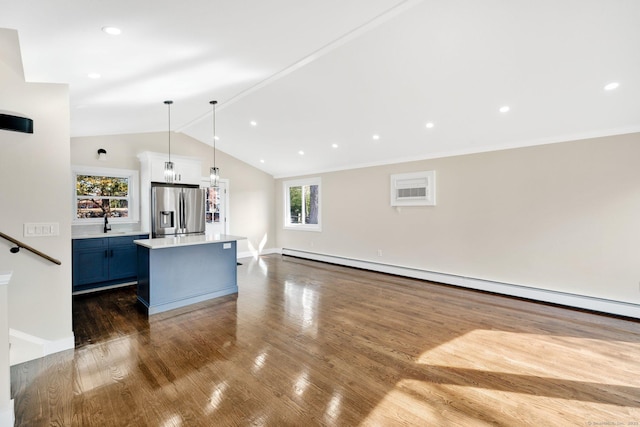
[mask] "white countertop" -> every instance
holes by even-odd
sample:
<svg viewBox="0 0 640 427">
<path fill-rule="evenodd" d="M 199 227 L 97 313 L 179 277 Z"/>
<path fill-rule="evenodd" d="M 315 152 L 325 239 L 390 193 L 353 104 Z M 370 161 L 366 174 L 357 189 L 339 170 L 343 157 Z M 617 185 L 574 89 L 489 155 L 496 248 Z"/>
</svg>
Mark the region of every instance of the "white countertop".
<svg viewBox="0 0 640 427">
<path fill-rule="evenodd" d="M 134 243 L 150 249 L 159 249 L 176 247 L 229 242 L 247 239 L 244 237 L 221 234 L 204 234 L 202 235 L 195 235 L 177 236 L 138 240 L 134 240 Z"/>
</svg>

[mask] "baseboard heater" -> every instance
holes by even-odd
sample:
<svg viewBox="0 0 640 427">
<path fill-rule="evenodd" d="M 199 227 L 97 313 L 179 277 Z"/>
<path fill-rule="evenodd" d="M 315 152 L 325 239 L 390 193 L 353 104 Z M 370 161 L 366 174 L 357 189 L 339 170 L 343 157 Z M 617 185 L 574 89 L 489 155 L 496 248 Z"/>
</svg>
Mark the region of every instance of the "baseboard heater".
<svg viewBox="0 0 640 427">
<path fill-rule="evenodd" d="M 291 249 L 283 248 L 281 254 L 290 256 L 356 268 L 445 284 L 521 298 L 610 314 L 640 319 L 640 305 L 624 302 L 537 288 L 454 275 L 412 268 L 336 256 Z"/>
<path fill-rule="evenodd" d="M 0 112 L 0 129 L 5 130 L 13 131 L 32 134 L 33 132 L 33 120 L 25 117 L 18 116 L 13 113 L 4 112 Z"/>
</svg>

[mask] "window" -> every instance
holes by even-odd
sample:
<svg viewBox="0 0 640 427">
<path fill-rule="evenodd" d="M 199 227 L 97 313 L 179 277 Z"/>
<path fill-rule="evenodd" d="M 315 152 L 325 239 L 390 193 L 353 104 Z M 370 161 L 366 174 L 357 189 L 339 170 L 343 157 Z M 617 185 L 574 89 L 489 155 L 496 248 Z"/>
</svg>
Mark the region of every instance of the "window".
<svg viewBox="0 0 640 427">
<path fill-rule="evenodd" d="M 284 182 L 284 190 L 285 210 L 284 227 L 291 229 L 298 229 L 314 231 L 321 231 L 321 182 L 320 178 L 310 178 L 312 179 L 289 181 Z"/>
<path fill-rule="evenodd" d="M 74 223 L 79 224 L 83 223 L 102 222 L 105 216 L 112 222 L 138 222 L 137 200 L 134 196 L 137 190 L 137 171 L 114 169 L 73 167 L 74 185 Z"/>
</svg>

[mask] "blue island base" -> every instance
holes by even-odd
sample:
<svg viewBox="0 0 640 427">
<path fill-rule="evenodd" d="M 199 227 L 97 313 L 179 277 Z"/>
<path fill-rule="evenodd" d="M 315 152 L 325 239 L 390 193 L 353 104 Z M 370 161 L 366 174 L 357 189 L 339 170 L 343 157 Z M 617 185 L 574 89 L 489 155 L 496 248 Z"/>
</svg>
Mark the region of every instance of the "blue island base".
<svg viewBox="0 0 640 427">
<path fill-rule="evenodd" d="M 238 292 L 237 281 L 237 265 L 236 242 L 226 242 L 152 249 L 142 246 L 138 246 L 138 280 L 137 291 L 138 299 L 146 308 L 149 315 L 155 314 L 182 307 L 207 300 L 233 294 Z"/>
</svg>

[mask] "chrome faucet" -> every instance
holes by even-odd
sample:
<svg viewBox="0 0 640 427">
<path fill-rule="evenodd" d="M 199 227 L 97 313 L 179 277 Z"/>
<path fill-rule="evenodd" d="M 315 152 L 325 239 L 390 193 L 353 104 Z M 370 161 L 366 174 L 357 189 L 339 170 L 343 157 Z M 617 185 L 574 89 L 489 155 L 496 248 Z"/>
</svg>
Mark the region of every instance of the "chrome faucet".
<svg viewBox="0 0 640 427">
<path fill-rule="evenodd" d="M 106 233 L 111 230 L 111 226 L 108 222 L 108 219 L 106 215 L 105 214 L 104 221 L 104 225 L 103 232 Z"/>
</svg>

